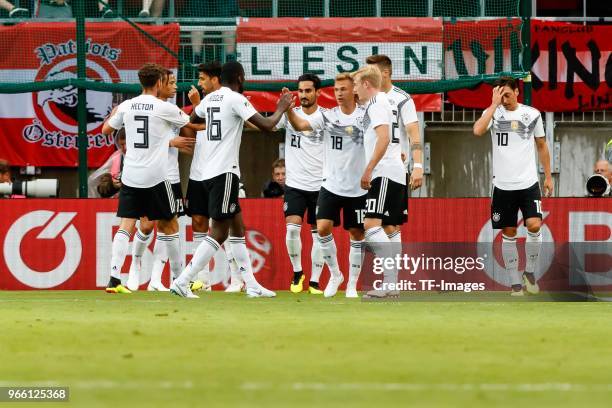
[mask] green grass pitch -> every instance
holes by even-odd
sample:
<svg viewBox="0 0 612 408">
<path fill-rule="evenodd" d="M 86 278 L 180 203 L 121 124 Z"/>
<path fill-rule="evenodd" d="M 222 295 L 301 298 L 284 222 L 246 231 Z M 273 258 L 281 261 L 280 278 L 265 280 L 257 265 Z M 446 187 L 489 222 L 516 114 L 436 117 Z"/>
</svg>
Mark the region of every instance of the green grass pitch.
<svg viewBox="0 0 612 408">
<path fill-rule="evenodd" d="M 108 295 L 101 291 L 31 292 L 0 292 L 0 385 L 54 385 L 70 387 L 70 406 L 103 406 L 201 406 L 286 407 L 337 406 L 341 407 L 380 406 L 450 406 L 490 407 L 495 406 L 579 407 L 610 406 L 612 399 L 612 305 L 608 303 L 497 302 L 363 302 L 338 296 L 333 299 L 281 292 L 277 299 L 248 299 L 243 295 L 205 292 L 199 300 L 186 300 L 162 293 L 139 292 L 131 295 Z"/>
</svg>

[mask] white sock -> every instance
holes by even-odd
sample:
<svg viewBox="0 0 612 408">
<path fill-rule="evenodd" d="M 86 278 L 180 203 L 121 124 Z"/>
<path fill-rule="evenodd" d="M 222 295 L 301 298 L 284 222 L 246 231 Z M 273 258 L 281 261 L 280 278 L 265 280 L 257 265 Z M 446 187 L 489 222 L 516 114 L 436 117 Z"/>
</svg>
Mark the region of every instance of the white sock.
<svg viewBox="0 0 612 408">
<path fill-rule="evenodd" d="M 342 275 L 339 269 L 337 258 L 337 250 L 333 235 L 329 234 L 330 235 L 323 237 L 318 235 L 318 240 L 321 252 L 325 261 L 329 267 L 330 271 L 334 277 L 338 277 Z"/>
<path fill-rule="evenodd" d="M 197 274 L 197 278 L 203 282 L 207 282 L 211 279 L 209 279 L 210 275 L 209 263 L 207 263 Z M 193 235 L 193 241 L 197 243 L 199 245 L 204 239 L 208 234 L 204 232 L 194 232 Z"/>
<path fill-rule="evenodd" d="M 126 231 L 120 228 L 115 235 L 113 241 L 112 246 L 111 269 L 111 277 L 115 278 L 120 279 L 121 270 L 126 257 L 128 252 L 128 248 L 130 239 L 130 234 Z"/>
<path fill-rule="evenodd" d="M 134 237 L 132 245 L 132 259 L 130 269 L 134 268 L 140 270 L 141 264 L 141 260 L 150 238 L 151 234 L 145 234 L 138 228 Z"/>
<path fill-rule="evenodd" d="M 318 284 L 324 265 L 324 259 L 318 239 L 318 234 L 316 229 L 311 231 L 313 242 L 311 253 L 312 269 L 311 275 L 310 282 L 317 282 Z"/>
<path fill-rule="evenodd" d="M 365 231 L 365 241 L 367 246 L 372 249 L 376 257 L 385 259 L 390 258 L 394 258 L 392 245 L 390 245 L 390 240 L 382 227 L 374 227 Z M 397 282 L 397 268 L 388 268 L 390 269 L 385 268 L 383 283 L 393 283 Z"/>
<path fill-rule="evenodd" d="M 349 263 L 349 278 L 347 286 L 351 285 L 356 287 L 361 269 L 362 265 L 362 246 L 365 241 L 358 241 L 350 240 Z"/>
<path fill-rule="evenodd" d="M 502 255 L 504 262 L 506 271 L 510 274 L 511 284 L 514 285 L 522 284 L 521 275 L 518 270 L 518 251 L 516 243 L 516 237 L 509 237 L 503 234 L 502 235 Z"/>
<path fill-rule="evenodd" d="M 161 281 L 162 274 L 168 259 L 168 255 L 167 250 L 166 243 L 165 239 L 166 235 L 158 231 L 156 241 L 153 252 L 154 259 L 152 269 L 150 282 L 159 284 Z"/>
<path fill-rule="evenodd" d="M 302 245 L 300 233 L 301 231 L 301 225 L 291 223 L 287 223 L 286 228 L 286 244 L 288 253 L 294 272 L 298 272 L 302 271 L 301 257 Z"/>
<path fill-rule="evenodd" d="M 393 250 L 395 254 L 402 254 L 402 248 L 401 231 L 397 230 L 388 235 L 389 240 L 392 244 Z"/>
<path fill-rule="evenodd" d="M 181 258 L 181 250 L 180 246 L 179 233 L 175 233 L 177 234 L 167 235 L 163 238 L 166 242 L 166 246 L 171 273 L 174 276 L 179 275 L 183 267 L 183 261 Z"/>
<path fill-rule="evenodd" d="M 204 265 L 208 264 L 220 246 L 218 242 L 209 236 L 207 236 L 198 246 L 191 261 L 179 276 L 179 285 L 186 285 L 191 281 L 193 281 L 199 270 L 201 270 Z"/>
<path fill-rule="evenodd" d="M 525 245 L 526 257 L 526 263 L 525 272 L 531 273 L 535 273 L 535 270 L 540 252 L 543 238 L 540 230 L 536 231 L 538 232 L 533 233 L 528 231 Z"/>
<path fill-rule="evenodd" d="M 244 281 L 247 287 L 254 287 L 256 288 L 260 286 L 253 274 L 251 261 L 246 246 L 246 241 L 244 237 L 232 237 L 230 236 L 228 240 L 233 254 L 242 278 Z"/>
<path fill-rule="evenodd" d="M 232 251 L 231 246 L 228 241 L 228 243 L 224 244 L 224 248 L 230 271 L 230 284 L 238 283 L 242 284 L 242 278 L 238 270 L 237 264 L 234 258 L 233 252 Z"/>
<path fill-rule="evenodd" d="M 403 249 L 402 251 L 401 231 L 397 230 L 388 235 L 389 240 L 391 244 L 391 250 L 394 258 L 398 255 L 402 255 Z"/>
</svg>

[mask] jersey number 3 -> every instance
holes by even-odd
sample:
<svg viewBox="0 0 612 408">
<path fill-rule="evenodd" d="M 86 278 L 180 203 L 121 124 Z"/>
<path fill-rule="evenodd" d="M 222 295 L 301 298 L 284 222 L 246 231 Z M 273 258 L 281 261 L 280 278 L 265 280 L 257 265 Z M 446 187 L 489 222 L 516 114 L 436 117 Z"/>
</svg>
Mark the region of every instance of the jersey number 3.
<svg viewBox="0 0 612 408">
<path fill-rule="evenodd" d="M 134 143 L 134 148 L 145 149 L 149 147 L 149 116 L 134 116 L 134 120 L 137 121 L 142 122 L 142 126 L 137 128 L 136 131 L 137 134 L 141 134 L 143 137 L 143 143 Z"/>
<path fill-rule="evenodd" d="M 220 112 L 220 107 L 207 107 L 207 139 L 210 141 L 219 141 L 222 139 L 221 122 L 219 119 L 214 118 L 215 114 Z"/>
</svg>

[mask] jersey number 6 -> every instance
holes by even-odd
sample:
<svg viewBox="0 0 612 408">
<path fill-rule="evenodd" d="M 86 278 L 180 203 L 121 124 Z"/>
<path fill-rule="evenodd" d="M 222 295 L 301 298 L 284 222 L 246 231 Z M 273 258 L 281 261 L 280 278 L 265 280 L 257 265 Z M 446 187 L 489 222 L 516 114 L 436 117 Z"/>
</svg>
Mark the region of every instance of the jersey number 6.
<svg viewBox="0 0 612 408">
<path fill-rule="evenodd" d="M 222 136 L 221 127 L 221 121 L 218 119 L 214 119 L 215 114 L 220 112 L 220 107 L 207 107 L 207 139 L 210 141 L 219 141 L 222 139 L 221 134 Z"/>
</svg>

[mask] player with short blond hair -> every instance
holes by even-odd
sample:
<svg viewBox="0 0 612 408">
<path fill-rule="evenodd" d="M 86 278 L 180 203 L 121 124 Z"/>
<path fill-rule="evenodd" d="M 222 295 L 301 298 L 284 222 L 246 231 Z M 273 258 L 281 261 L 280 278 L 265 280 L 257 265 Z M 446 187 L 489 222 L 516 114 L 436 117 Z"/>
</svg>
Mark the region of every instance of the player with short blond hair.
<svg viewBox="0 0 612 408">
<path fill-rule="evenodd" d="M 361 179 L 361 187 L 368 191 L 366 202 L 366 213 L 364 218 L 365 238 L 367 245 L 373 250 L 377 257 L 390 258 L 395 256 L 387 234 L 393 231 L 404 213 L 402 201 L 406 180 L 405 172 L 401 156 L 401 145 L 391 143 L 391 128 L 393 121 L 392 109 L 386 94 L 381 91 L 382 75 L 378 67 L 368 64 L 352 74 L 355 84 L 354 89 L 360 103 L 365 109 L 362 127 L 364 134 L 364 144 L 366 156 L 366 167 Z M 391 285 L 397 281 L 397 268 L 390 268 L 385 271 L 382 289 L 367 292 L 366 297 L 383 297 L 394 296 L 398 294 Z"/>
</svg>

